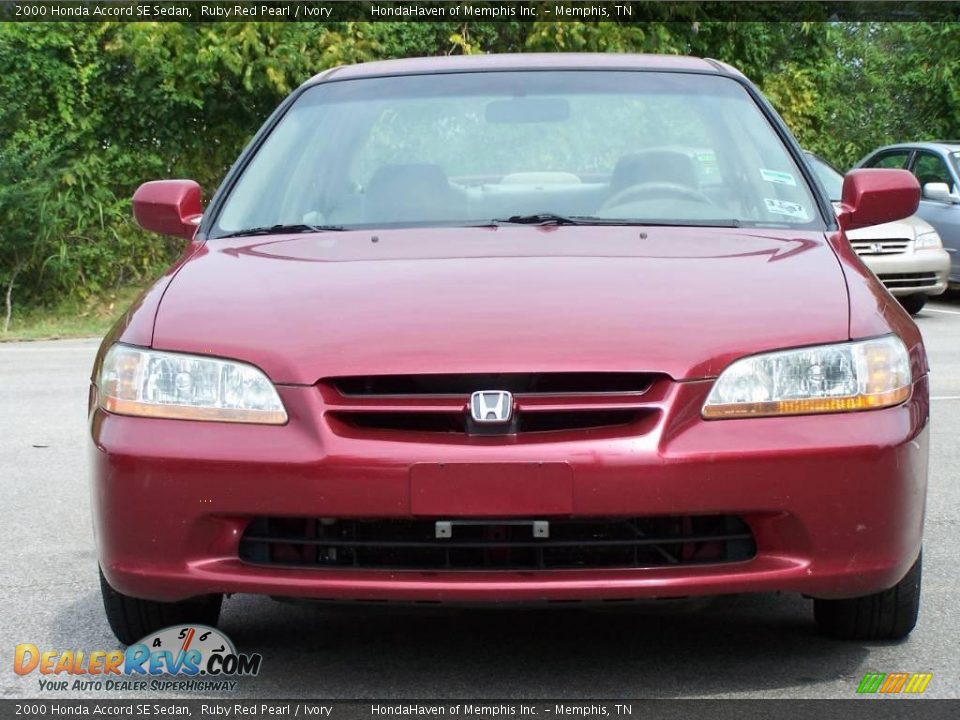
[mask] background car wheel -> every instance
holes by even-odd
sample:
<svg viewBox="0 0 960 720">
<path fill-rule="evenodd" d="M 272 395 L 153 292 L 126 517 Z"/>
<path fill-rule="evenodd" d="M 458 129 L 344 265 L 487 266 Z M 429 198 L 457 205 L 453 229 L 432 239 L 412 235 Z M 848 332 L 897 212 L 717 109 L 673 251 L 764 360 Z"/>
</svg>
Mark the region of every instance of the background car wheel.
<svg viewBox="0 0 960 720">
<path fill-rule="evenodd" d="M 110 586 L 100 570 L 100 585 L 106 615 L 110 626 L 117 639 L 126 645 L 136 642 L 149 634 L 172 625 L 193 623 L 215 626 L 219 617 L 222 601 L 222 595 L 211 595 L 180 602 L 168 603 L 152 601 L 135 598 L 122 594 Z"/>
<path fill-rule="evenodd" d="M 919 610 L 921 583 L 922 553 L 904 578 L 892 588 L 875 594 L 857 598 L 837 600 L 814 599 L 815 620 L 824 634 L 840 639 L 855 640 L 879 640 L 900 639 L 906 637 L 916 625 Z"/>
<path fill-rule="evenodd" d="M 898 298 L 898 299 L 901 304 L 911 315 L 915 315 L 920 312 L 927 302 L 927 296 L 923 294 L 916 294 Z"/>
</svg>

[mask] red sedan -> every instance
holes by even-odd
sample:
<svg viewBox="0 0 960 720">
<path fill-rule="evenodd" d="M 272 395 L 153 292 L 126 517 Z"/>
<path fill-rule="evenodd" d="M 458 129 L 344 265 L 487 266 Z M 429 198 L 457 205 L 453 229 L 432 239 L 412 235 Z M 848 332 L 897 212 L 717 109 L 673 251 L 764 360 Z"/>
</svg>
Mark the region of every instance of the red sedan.
<svg viewBox="0 0 960 720">
<path fill-rule="evenodd" d="M 392 61 L 328 70 L 299 87 L 264 124 L 203 212 L 199 186 L 185 179 L 145 183 L 134 196 L 134 213 L 143 228 L 185 238 L 184 254 L 107 335 L 93 369 L 90 403 L 95 524 L 106 613 L 117 638 L 128 643 L 174 622 L 216 623 L 224 593 L 252 593 L 309 599 L 460 603 L 614 601 L 784 590 L 811 596 L 820 629 L 838 638 L 902 638 L 917 622 L 929 435 L 928 364 L 917 326 L 852 252 L 844 231 L 906 217 L 917 209 L 920 188 L 905 170 L 857 170 L 845 177 L 839 217 L 783 122 L 748 80 L 724 63 L 692 58 L 613 55 L 517 55 Z"/>
</svg>

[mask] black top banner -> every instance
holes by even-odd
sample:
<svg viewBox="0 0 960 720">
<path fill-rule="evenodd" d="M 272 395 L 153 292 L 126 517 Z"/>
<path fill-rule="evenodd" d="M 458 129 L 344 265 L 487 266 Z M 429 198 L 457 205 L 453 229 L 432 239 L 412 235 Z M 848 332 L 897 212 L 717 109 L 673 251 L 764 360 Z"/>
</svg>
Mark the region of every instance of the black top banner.
<svg viewBox="0 0 960 720">
<path fill-rule="evenodd" d="M 153 21 L 202 22 L 323 22 L 370 21 L 457 22 L 481 21 L 508 22 L 610 22 L 627 23 L 720 21 L 743 22 L 921 21 L 932 22 L 960 21 L 960 2 L 923 1 L 919 2 L 853 1 L 737 1 L 733 2 L 672 0 L 652 1 L 626 0 L 604 1 L 517 2 L 488 0 L 377 0 L 368 2 L 297 0 L 268 0 L 232 2 L 221 0 L 1 0 L 0 21 L 54 22 Z"/>
</svg>

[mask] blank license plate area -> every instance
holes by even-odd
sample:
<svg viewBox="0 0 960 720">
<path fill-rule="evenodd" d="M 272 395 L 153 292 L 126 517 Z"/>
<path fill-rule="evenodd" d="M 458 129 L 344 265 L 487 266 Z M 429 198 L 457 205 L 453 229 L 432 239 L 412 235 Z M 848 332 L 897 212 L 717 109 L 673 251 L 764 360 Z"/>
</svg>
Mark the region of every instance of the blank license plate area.
<svg viewBox="0 0 960 720">
<path fill-rule="evenodd" d="M 411 512 L 415 515 L 449 517 L 510 517 L 554 515 L 567 515 L 573 512 L 573 489 L 572 468 L 565 462 L 530 462 L 526 463 L 422 463 L 413 465 L 410 471 L 410 496 Z"/>
</svg>

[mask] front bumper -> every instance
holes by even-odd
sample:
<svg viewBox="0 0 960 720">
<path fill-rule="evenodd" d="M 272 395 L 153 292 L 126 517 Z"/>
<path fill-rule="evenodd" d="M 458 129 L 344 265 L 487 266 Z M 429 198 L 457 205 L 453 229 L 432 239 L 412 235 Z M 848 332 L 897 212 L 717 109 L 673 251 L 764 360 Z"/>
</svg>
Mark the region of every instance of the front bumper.
<svg viewBox="0 0 960 720">
<path fill-rule="evenodd" d="M 712 382 L 672 383 L 657 406 L 656 420 L 641 430 L 586 434 L 575 439 L 479 439 L 424 443 L 403 438 L 346 436 L 330 428 L 316 387 L 279 387 L 290 418 L 288 426 L 274 427 L 120 417 L 95 409 L 91 414 L 94 519 L 101 567 L 113 588 L 135 597 L 171 601 L 208 593 L 251 593 L 321 599 L 480 602 L 654 598 L 770 591 L 795 591 L 819 597 L 852 597 L 890 588 L 907 572 L 920 550 L 926 489 L 928 396 L 927 377 L 921 377 L 905 405 L 877 411 L 801 417 L 703 421 L 698 413 Z M 251 565 L 239 559 L 240 537 L 254 516 L 409 518 L 427 510 L 432 517 L 446 508 L 411 496 L 411 466 L 424 462 L 566 463 L 571 467 L 571 517 L 595 517 L 732 514 L 745 518 L 755 537 L 756 555 L 750 560 L 725 564 L 651 568 L 448 572 L 291 568 Z M 557 508 L 538 508 L 536 497 L 525 497 L 513 513 L 501 486 L 463 487 L 445 517 L 470 517 L 497 509 L 498 516 L 534 517 L 556 514 Z"/>
<path fill-rule="evenodd" d="M 912 250 L 899 254 L 862 256 L 862 260 L 878 277 L 887 289 L 895 296 L 904 296 L 916 294 L 935 296 L 943 293 L 947 290 L 950 267 L 950 257 L 944 249 L 925 249 L 916 251 Z"/>
</svg>

